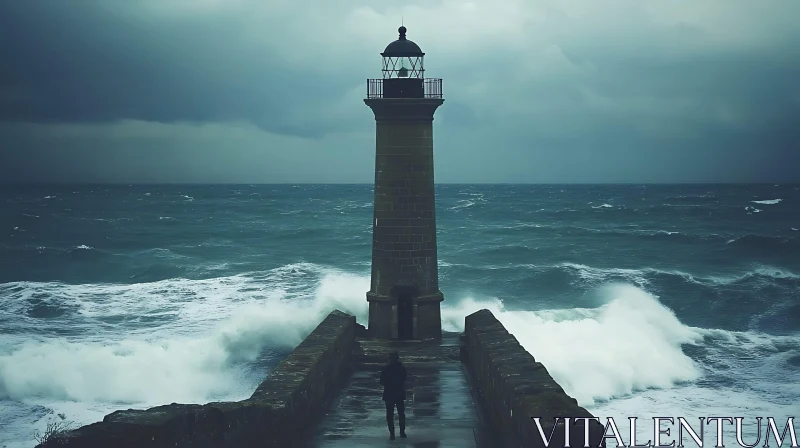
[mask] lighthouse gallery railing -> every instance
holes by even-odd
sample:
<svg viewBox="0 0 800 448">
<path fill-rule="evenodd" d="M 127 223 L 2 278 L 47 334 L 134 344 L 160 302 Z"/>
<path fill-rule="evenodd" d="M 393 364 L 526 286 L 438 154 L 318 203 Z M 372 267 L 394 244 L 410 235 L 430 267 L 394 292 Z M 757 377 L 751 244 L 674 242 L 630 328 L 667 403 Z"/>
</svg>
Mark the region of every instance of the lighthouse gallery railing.
<svg viewBox="0 0 800 448">
<path fill-rule="evenodd" d="M 442 98 L 442 79 L 436 78 L 426 78 L 422 79 L 416 78 L 394 78 L 390 79 L 367 79 L 367 99 L 392 98 Z M 403 88 L 398 90 L 395 86 L 399 82 L 406 84 L 417 84 L 411 89 Z"/>
</svg>

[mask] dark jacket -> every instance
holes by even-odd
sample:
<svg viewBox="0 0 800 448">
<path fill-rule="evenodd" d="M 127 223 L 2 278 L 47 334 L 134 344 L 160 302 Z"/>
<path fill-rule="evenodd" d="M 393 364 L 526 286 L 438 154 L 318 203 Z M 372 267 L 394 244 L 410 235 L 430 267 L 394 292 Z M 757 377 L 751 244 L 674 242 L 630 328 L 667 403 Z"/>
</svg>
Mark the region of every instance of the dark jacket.
<svg viewBox="0 0 800 448">
<path fill-rule="evenodd" d="M 383 401 L 392 402 L 397 402 L 405 399 L 405 390 L 406 370 L 402 363 L 398 361 L 396 362 L 391 362 L 382 368 L 380 376 L 380 383 L 384 386 L 383 397 Z"/>
</svg>

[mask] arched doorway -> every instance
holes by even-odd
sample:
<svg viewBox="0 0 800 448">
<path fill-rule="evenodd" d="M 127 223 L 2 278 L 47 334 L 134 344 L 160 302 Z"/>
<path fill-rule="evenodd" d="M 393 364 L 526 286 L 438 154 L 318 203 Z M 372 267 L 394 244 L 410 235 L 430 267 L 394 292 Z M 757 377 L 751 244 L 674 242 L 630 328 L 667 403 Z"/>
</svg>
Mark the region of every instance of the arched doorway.
<svg viewBox="0 0 800 448">
<path fill-rule="evenodd" d="M 398 339 L 413 339 L 413 298 L 409 295 L 404 294 L 398 297 Z"/>
<path fill-rule="evenodd" d="M 405 340 L 414 339 L 414 305 L 413 301 L 418 292 L 416 287 L 399 286 L 393 288 L 393 295 L 397 301 L 397 335 L 398 339 Z"/>
</svg>

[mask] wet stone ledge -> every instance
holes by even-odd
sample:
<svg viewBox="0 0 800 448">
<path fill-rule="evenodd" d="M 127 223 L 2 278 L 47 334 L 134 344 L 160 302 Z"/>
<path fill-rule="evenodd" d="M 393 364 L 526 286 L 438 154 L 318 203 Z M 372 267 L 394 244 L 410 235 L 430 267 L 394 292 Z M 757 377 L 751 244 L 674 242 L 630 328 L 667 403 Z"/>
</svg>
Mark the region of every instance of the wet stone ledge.
<svg viewBox="0 0 800 448">
<path fill-rule="evenodd" d="M 574 423 L 575 418 L 590 418 L 594 416 L 583 408 L 558 385 L 543 365 L 535 360 L 504 327 L 489 310 L 481 310 L 466 317 L 462 357 L 469 373 L 478 388 L 492 427 L 498 435 L 504 438 L 504 445 L 518 447 L 545 447 L 539 431 L 531 417 L 540 417 L 545 435 L 549 437 L 553 428 L 554 417 L 571 418 L 569 446 L 584 447 L 584 421 Z M 560 419 L 549 448 L 565 447 L 564 420 Z M 602 439 L 604 428 L 597 420 L 590 423 L 590 442 L 595 448 Z"/>
<path fill-rule="evenodd" d="M 355 317 L 335 310 L 327 316 L 306 339 L 285 358 L 258 387 L 250 398 L 239 402 L 218 402 L 201 405 L 173 403 L 144 410 L 124 410 L 109 414 L 100 422 L 88 425 L 66 433 L 38 447 L 125 448 L 207 448 L 292 446 L 304 437 L 322 415 L 329 400 L 334 398 L 351 373 L 356 327 Z"/>
</svg>

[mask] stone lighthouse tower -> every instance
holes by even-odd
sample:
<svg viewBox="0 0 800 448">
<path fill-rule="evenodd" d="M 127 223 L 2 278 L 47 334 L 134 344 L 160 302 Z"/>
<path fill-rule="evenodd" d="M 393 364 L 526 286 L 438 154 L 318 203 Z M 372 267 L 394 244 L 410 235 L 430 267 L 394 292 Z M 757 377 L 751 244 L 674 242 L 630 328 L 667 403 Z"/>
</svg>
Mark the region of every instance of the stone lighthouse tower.
<svg viewBox="0 0 800 448">
<path fill-rule="evenodd" d="M 440 306 L 443 296 L 439 289 L 436 235 L 433 147 L 433 115 L 442 102 L 442 79 L 424 78 L 423 53 L 419 46 L 406 37 L 406 27 L 400 26 L 398 39 L 388 45 L 383 53 L 382 79 L 368 79 L 366 104 L 373 110 L 376 122 L 376 148 L 371 288 L 367 295 L 369 306 L 368 332 L 372 337 L 388 339 L 441 339 L 441 319 Z"/>
</svg>

